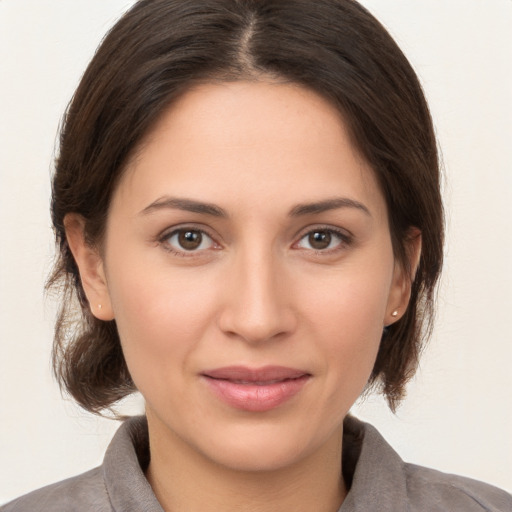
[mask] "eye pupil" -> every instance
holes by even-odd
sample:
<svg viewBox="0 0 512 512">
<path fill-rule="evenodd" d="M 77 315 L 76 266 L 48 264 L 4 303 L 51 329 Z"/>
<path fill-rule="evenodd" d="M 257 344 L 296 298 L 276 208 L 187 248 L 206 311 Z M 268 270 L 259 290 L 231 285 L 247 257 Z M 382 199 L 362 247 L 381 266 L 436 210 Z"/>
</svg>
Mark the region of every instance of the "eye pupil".
<svg viewBox="0 0 512 512">
<path fill-rule="evenodd" d="M 309 236 L 309 243 L 313 248 L 318 250 L 328 248 L 331 242 L 332 236 L 328 231 L 314 231 Z"/>
<path fill-rule="evenodd" d="M 202 236 L 201 232 L 197 231 L 181 231 L 178 236 L 178 240 L 181 247 L 186 250 L 193 250 L 198 248 L 201 244 L 202 240 Z"/>
</svg>

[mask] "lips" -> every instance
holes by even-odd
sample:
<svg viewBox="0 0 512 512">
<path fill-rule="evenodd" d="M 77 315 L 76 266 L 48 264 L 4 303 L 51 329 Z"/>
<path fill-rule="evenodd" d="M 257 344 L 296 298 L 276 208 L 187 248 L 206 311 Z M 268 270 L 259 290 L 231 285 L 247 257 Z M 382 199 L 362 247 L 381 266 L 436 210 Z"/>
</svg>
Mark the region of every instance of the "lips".
<svg viewBox="0 0 512 512">
<path fill-rule="evenodd" d="M 201 375 L 215 396 L 228 405 L 237 409 L 253 412 L 264 412 L 278 407 L 291 399 L 300 392 L 306 383 L 312 376 L 308 373 L 298 369 L 279 366 L 269 366 L 261 368 L 249 368 L 241 366 L 232 366 L 205 371 Z"/>
</svg>

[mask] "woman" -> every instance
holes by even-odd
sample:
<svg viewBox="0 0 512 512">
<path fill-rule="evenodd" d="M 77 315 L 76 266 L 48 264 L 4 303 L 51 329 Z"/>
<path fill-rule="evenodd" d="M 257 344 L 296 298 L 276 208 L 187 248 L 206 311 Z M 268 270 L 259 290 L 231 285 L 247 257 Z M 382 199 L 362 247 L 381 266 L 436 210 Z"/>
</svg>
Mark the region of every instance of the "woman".
<svg viewBox="0 0 512 512">
<path fill-rule="evenodd" d="M 102 468 L 15 501 L 5 510 L 32 510 L 43 502 L 49 510 L 182 510 L 207 509 L 283 510 L 511 510 L 511 497 L 489 486 L 403 464 L 375 430 L 346 415 L 363 389 L 380 388 L 395 409 L 414 370 L 431 315 L 433 294 L 441 266 L 443 230 L 436 145 L 428 110 L 414 72 L 384 29 L 354 1 L 317 2 L 205 1 L 197 2 L 141 1 L 111 31 L 86 72 L 66 116 L 54 182 L 52 216 L 62 254 L 50 284 L 65 283 L 67 292 L 57 327 L 54 362 L 58 378 L 86 410 L 101 412 L 137 388 L 145 398 L 147 419 L 130 419 L 115 436 Z M 70 335 L 74 295 L 78 300 L 83 318 Z"/>
</svg>

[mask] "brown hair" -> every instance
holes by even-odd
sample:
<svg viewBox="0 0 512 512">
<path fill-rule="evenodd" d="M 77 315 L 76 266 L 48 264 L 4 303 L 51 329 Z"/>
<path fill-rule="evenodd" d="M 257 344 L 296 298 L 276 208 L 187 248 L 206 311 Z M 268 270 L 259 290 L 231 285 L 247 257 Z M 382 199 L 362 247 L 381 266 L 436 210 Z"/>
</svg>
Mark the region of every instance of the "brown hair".
<svg viewBox="0 0 512 512">
<path fill-rule="evenodd" d="M 422 232 L 422 257 L 413 282 L 410 304 L 403 318 L 385 330 L 368 387 L 379 387 L 393 410 L 404 395 L 404 386 L 416 369 L 421 347 L 431 327 L 435 287 L 442 264 L 443 220 L 436 141 L 429 111 L 416 74 L 394 41 L 378 21 L 354 0 L 154 0 L 140 0 L 121 18 L 104 39 L 86 71 L 65 115 L 53 183 L 52 218 L 60 254 L 48 285 L 64 292 L 56 326 L 53 358 L 54 370 L 60 384 L 88 411 L 99 412 L 135 390 L 123 356 L 115 322 L 101 322 L 91 314 L 64 231 L 64 216 L 72 211 L 85 217 L 85 235 L 89 244 L 100 244 L 112 194 L 129 158 L 169 104 L 194 83 L 200 81 L 275 78 L 301 84 L 328 99 L 342 113 L 356 146 L 373 168 L 386 199 L 395 258 L 406 266 L 407 239 L 412 225 Z"/>
</svg>

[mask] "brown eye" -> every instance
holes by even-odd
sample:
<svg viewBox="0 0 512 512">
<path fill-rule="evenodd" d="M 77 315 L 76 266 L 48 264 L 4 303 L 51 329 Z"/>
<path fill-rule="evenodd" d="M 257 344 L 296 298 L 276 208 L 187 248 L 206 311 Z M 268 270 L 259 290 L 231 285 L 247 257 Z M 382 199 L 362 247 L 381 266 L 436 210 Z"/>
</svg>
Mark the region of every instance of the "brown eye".
<svg viewBox="0 0 512 512">
<path fill-rule="evenodd" d="M 181 247 L 182 248 L 189 251 L 198 249 L 201 245 L 203 237 L 201 232 L 197 231 L 183 230 L 178 233 L 178 242 Z"/>
<path fill-rule="evenodd" d="M 198 229 L 190 229 L 184 228 L 182 229 L 178 229 L 167 235 L 162 238 L 162 243 L 175 253 L 187 253 L 198 252 L 216 247 L 215 243 L 209 235 Z"/>
<path fill-rule="evenodd" d="M 308 234 L 308 239 L 309 245 L 316 250 L 322 250 L 327 248 L 330 246 L 332 239 L 332 234 L 328 231 L 314 231 Z"/>
<path fill-rule="evenodd" d="M 317 229 L 314 229 L 305 234 L 294 247 L 311 251 L 322 252 L 329 253 L 338 249 L 342 249 L 350 245 L 352 241 L 350 236 L 334 229 L 325 228 L 321 228 Z"/>
</svg>

